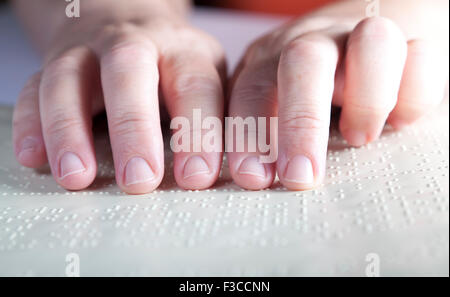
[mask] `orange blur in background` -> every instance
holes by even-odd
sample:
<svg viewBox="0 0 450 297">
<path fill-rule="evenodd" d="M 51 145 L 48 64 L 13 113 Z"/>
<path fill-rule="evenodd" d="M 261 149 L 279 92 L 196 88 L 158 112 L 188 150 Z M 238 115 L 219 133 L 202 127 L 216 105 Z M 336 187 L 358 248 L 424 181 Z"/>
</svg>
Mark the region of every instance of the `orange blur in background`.
<svg viewBox="0 0 450 297">
<path fill-rule="evenodd" d="M 296 15 L 306 13 L 322 6 L 329 3 L 337 1 L 335 0 L 228 0 L 223 2 L 223 6 L 234 9 L 240 9 L 266 13 L 287 14 L 294 14 Z"/>
</svg>

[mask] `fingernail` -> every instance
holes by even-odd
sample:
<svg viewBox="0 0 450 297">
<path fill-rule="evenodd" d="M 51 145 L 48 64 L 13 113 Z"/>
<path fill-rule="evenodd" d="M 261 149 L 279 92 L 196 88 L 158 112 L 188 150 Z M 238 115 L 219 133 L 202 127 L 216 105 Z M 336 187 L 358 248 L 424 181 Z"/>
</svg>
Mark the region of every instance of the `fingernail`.
<svg viewBox="0 0 450 297">
<path fill-rule="evenodd" d="M 62 156 L 60 160 L 60 179 L 64 179 L 64 178 L 75 174 L 80 173 L 86 170 L 80 158 L 75 154 L 71 152 L 67 152 L 62 155 Z"/>
<path fill-rule="evenodd" d="M 266 178 L 266 171 L 264 165 L 260 162 L 258 157 L 254 156 L 255 157 L 249 157 L 244 160 L 241 164 L 239 168 L 238 173 L 242 175 L 250 175 L 262 178 Z"/>
<path fill-rule="evenodd" d="M 34 137 L 27 137 L 25 138 L 24 138 L 21 144 L 20 153 L 30 152 L 34 152 L 37 150 L 38 142 Z"/>
<path fill-rule="evenodd" d="M 310 159 L 302 155 L 298 155 L 291 159 L 288 164 L 286 168 L 284 177 L 286 181 L 295 183 L 304 184 L 314 184 L 314 178 L 313 167 Z"/>
<path fill-rule="evenodd" d="M 184 168 L 184 179 L 187 179 L 194 176 L 204 174 L 209 174 L 210 172 L 209 168 L 206 162 L 202 157 L 198 156 L 191 156 L 187 161 Z"/>
<path fill-rule="evenodd" d="M 353 146 L 362 146 L 366 144 L 367 144 L 367 138 L 368 138 L 366 133 L 362 131 L 354 130 L 347 130 L 345 134 L 348 143 Z"/>
<path fill-rule="evenodd" d="M 126 186 L 137 184 L 145 183 L 155 179 L 155 175 L 153 171 L 147 162 L 143 158 L 137 157 L 133 157 L 135 158 L 130 159 L 127 164 L 125 170 L 125 182 Z"/>
</svg>

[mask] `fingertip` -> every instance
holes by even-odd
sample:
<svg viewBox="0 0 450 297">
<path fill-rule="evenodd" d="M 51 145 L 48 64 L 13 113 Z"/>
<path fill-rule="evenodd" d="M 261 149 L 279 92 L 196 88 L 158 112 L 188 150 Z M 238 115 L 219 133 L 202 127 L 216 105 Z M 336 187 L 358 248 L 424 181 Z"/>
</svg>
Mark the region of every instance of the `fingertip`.
<svg viewBox="0 0 450 297">
<path fill-rule="evenodd" d="M 274 164 L 268 163 L 262 163 L 258 156 L 241 156 L 237 159 L 232 157 L 229 159 L 230 165 L 231 174 L 236 184 L 243 188 L 247 190 L 251 190 L 255 191 L 265 189 L 271 186 L 273 182 L 275 175 Z"/>
<path fill-rule="evenodd" d="M 362 36 L 371 38 L 375 38 L 384 42 L 394 42 L 404 48 L 404 52 L 406 53 L 407 40 L 404 34 L 400 28 L 395 22 L 390 19 L 385 17 L 376 16 L 363 19 L 355 28 L 353 32 L 350 37 L 352 39 L 361 37 Z"/>
<path fill-rule="evenodd" d="M 143 181 L 143 182 L 131 185 L 126 185 L 122 183 L 117 182 L 119 183 L 121 190 L 130 195 L 143 195 L 151 193 L 157 189 L 160 184 L 161 181 L 156 180 L 152 180 L 150 181 Z"/>
<path fill-rule="evenodd" d="M 282 181 L 283 186 L 287 188 L 288 190 L 293 191 L 308 191 L 313 190 L 319 187 L 320 184 L 312 183 L 314 184 L 305 184 L 293 182 L 286 181 Z"/>
<path fill-rule="evenodd" d="M 402 119 L 397 117 L 390 117 L 387 122 L 393 129 L 398 131 L 406 128 L 411 125 L 414 121 Z"/>
<path fill-rule="evenodd" d="M 16 144 L 16 153 L 15 153 L 17 161 L 22 165 L 29 168 L 39 168 L 47 163 L 47 158 L 44 143 L 41 137 L 26 136 L 20 141 Z"/>
<path fill-rule="evenodd" d="M 315 169 L 313 160 L 308 156 L 299 154 L 288 159 L 286 158 L 281 159 L 278 165 L 278 173 L 281 182 L 284 186 L 290 190 L 297 191 L 301 191 L 310 190 L 315 188 L 319 185 L 321 181 L 320 174 L 317 173 L 320 171 Z"/>
<path fill-rule="evenodd" d="M 361 147 L 378 139 L 382 133 L 386 122 L 386 116 L 383 115 L 383 112 L 373 111 L 368 110 L 363 112 L 357 108 L 352 108 L 348 105 L 344 107 L 339 124 L 339 129 L 342 136 L 349 145 L 355 147 Z"/>
<path fill-rule="evenodd" d="M 427 41 L 419 39 L 415 39 L 408 42 L 408 56 L 403 75 L 398 97 L 398 101 L 394 109 L 389 115 L 388 122 L 394 129 L 399 130 L 404 128 L 416 122 L 438 106 L 442 100 L 446 81 L 446 74 L 441 73 L 442 65 L 442 60 L 438 50 L 431 44 Z"/>
<path fill-rule="evenodd" d="M 159 184 L 159 182 L 153 181 L 146 181 L 148 182 L 143 182 L 138 184 L 130 185 L 123 185 L 123 183 L 120 187 L 124 192 L 130 195 L 142 195 L 150 193 L 154 191 L 158 188 Z"/>
<path fill-rule="evenodd" d="M 95 179 L 96 171 L 96 165 L 95 160 L 86 161 L 86 156 L 84 159 L 77 154 L 72 152 L 64 152 L 59 159 L 57 169 L 54 175 L 56 175 L 55 178 L 59 184 L 63 187 L 68 190 L 81 190 L 86 188 L 90 186 Z"/>
<path fill-rule="evenodd" d="M 117 176 L 117 182 L 124 192 L 134 195 L 146 194 L 151 192 L 155 190 L 160 184 L 162 179 L 162 175 L 161 170 L 152 165 L 144 158 L 135 156 L 135 157 L 130 158 L 126 164 L 121 177 Z"/>
<path fill-rule="evenodd" d="M 175 154 L 174 169 L 175 180 L 180 187 L 186 190 L 203 190 L 211 187 L 216 181 L 218 177 L 220 169 L 220 161 L 222 158 L 220 153 L 206 153 L 202 155 L 195 155 Z"/>
<path fill-rule="evenodd" d="M 341 132 L 343 137 L 349 145 L 356 147 L 360 147 L 369 143 L 369 137 L 368 135 L 365 131 L 348 129 Z"/>
</svg>

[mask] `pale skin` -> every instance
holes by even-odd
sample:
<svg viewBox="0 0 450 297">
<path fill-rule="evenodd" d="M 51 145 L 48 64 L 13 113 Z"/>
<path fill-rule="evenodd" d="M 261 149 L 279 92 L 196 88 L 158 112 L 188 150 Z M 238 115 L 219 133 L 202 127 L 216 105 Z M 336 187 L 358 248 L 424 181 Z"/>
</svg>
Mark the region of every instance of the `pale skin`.
<svg viewBox="0 0 450 297">
<path fill-rule="evenodd" d="M 410 125 L 439 105 L 443 98 L 448 79 L 448 1 L 390 0 L 380 1 L 382 17 L 364 19 L 365 2 L 361 0 L 341 1 L 295 20 L 259 39 L 250 45 L 228 85 L 228 111 L 224 110 L 226 75 L 224 53 L 219 43 L 212 37 L 192 27 L 186 19 L 187 0 L 137 0 L 117 1 L 99 0 L 83 2 L 80 20 L 68 20 L 64 14 L 65 2 L 52 0 L 39 1 L 15 0 L 15 6 L 22 21 L 44 56 L 43 70 L 31 77 L 20 95 L 14 113 L 13 133 L 16 158 L 24 166 L 36 168 L 48 163 L 57 182 L 66 189 L 79 190 L 88 187 L 94 180 L 97 169 L 91 128 L 93 115 L 106 110 L 117 183 L 124 191 L 131 194 L 148 193 L 157 188 L 164 175 L 164 154 L 159 107 L 165 108 L 171 118 L 181 116 L 192 118 L 192 110 L 201 108 L 203 117 L 215 116 L 222 119 L 225 113 L 233 117 L 279 117 L 278 138 L 279 156 L 277 162 L 269 164 L 258 163 L 258 153 L 229 153 L 228 160 L 231 174 L 235 182 L 245 189 L 256 190 L 270 187 L 277 173 L 283 185 L 292 190 L 307 190 L 318 186 L 324 179 L 331 107 L 335 105 L 342 108 L 339 125 L 342 135 L 350 145 L 358 147 L 376 140 L 387 122 L 397 130 Z M 204 189 L 212 186 L 219 176 L 223 153 L 181 153 L 174 153 L 174 175 L 179 186 L 186 189 Z"/>
</svg>

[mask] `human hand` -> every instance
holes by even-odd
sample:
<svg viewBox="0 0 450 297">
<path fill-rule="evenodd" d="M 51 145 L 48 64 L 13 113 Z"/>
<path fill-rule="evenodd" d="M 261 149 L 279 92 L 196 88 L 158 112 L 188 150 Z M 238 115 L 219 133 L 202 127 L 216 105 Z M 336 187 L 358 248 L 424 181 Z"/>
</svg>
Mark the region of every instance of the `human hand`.
<svg viewBox="0 0 450 297">
<path fill-rule="evenodd" d="M 228 155 L 230 172 L 235 182 L 244 188 L 256 190 L 268 187 L 272 184 L 277 172 L 282 184 L 291 190 L 306 190 L 317 186 L 324 180 L 330 121 L 331 105 L 342 107 L 339 124 L 342 135 L 350 145 L 358 147 L 376 140 L 380 135 L 386 122 L 398 129 L 410 124 L 437 106 L 442 99 L 448 76 L 448 52 L 446 58 L 432 42 L 408 37 L 392 20 L 379 17 L 369 18 L 359 21 L 352 18 L 314 16 L 296 20 L 260 38 L 249 47 L 232 80 L 229 117 L 278 117 L 278 158 L 276 163 L 264 164 L 259 162 L 260 152 L 233 152 Z"/>
<path fill-rule="evenodd" d="M 21 92 L 14 113 L 13 133 L 15 152 L 18 161 L 24 166 L 36 168 L 48 162 L 55 179 L 64 188 L 74 190 L 86 188 L 93 182 L 97 169 L 91 128 L 93 115 L 106 109 L 117 183 L 124 191 L 134 194 L 151 192 L 160 184 L 164 173 L 164 153 L 159 110 L 159 104 L 164 105 L 171 117 L 181 116 L 191 119 L 193 108 L 201 108 L 203 117 L 212 116 L 223 119 L 223 84 L 226 74 L 223 50 L 215 39 L 189 25 L 186 20 L 163 5 L 156 5 L 167 1 L 125 1 L 107 2 L 95 1 L 86 3 L 79 19 L 64 21 L 45 53 L 45 61 L 42 71 L 33 76 Z M 210 187 L 217 179 L 222 161 L 222 154 L 218 152 L 206 153 L 179 152 L 174 155 L 174 173 L 177 183 L 185 189 L 200 189 Z M 160 101 L 158 94 L 159 86 L 162 90 Z M 223 131 L 212 131 L 221 135 Z"/>
</svg>

